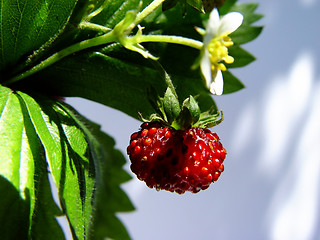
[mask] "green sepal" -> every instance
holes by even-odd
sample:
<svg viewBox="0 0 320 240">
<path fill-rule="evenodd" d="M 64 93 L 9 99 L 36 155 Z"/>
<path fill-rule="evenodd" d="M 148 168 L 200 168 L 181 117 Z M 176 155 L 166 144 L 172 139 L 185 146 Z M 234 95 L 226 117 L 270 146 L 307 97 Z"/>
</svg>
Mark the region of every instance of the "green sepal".
<svg viewBox="0 0 320 240">
<path fill-rule="evenodd" d="M 195 99 L 191 96 L 189 98 L 185 99 L 182 105 L 181 111 L 180 113 L 176 118 L 172 125 L 173 128 L 181 130 L 184 129 L 191 127 L 200 119 L 201 112 L 198 104 Z"/>
<path fill-rule="evenodd" d="M 194 123 L 198 121 L 200 117 L 201 113 L 200 107 L 199 106 L 197 102 L 194 98 L 194 97 L 190 95 L 190 97 L 185 100 L 183 104 L 183 106 L 186 106 L 189 110 L 191 114 L 193 122 Z"/>
<path fill-rule="evenodd" d="M 169 124 L 173 122 L 179 114 L 180 112 L 180 106 L 179 101 L 176 95 L 176 94 L 172 88 L 168 87 L 165 93 L 163 100 L 163 106 L 166 120 L 167 120 Z"/>
<path fill-rule="evenodd" d="M 219 124 L 224 120 L 223 114 L 222 110 L 221 112 L 217 112 L 215 108 L 213 108 L 205 112 L 201 113 L 199 120 L 195 125 L 194 123 L 194 127 L 205 128 L 210 128 L 215 126 Z"/>
<path fill-rule="evenodd" d="M 138 113 L 141 121 L 146 122 L 160 122 L 164 125 L 173 128 L 177 130 L 184 130 L 191 127 L 196 127 L 205 128 L 209 127 L 214 126 L 222 122 L 222 118 L 219 120 L 220 114 L 217 110 L 215 105 L 210 107 L 209 111 L 202 112 L 198 103 L 192 95 L 190 95 L 182 102 L 181 106 L 174 86 L 169 75 L 164 71 L 167 88 L 165 94 L 161 98 L 156 89 L 151 86 L 147 89 L 147 93 L 148 97 L 150 103 L 154 109 L 154 113 L 148 117 L 144 118 L 141 113 Z"/>
</svg>

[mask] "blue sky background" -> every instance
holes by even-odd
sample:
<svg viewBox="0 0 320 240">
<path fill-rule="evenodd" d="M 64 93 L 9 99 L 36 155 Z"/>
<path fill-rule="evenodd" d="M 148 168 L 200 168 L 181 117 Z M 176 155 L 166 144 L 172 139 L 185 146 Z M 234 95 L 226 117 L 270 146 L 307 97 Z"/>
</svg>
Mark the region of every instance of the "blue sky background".
<svg viewBox="0 0 320 240">
<path fill-rule="evenodd" d="M 265 25 L 264 31 L 256 41 L 242 46 L 257 57 L 257 61 L 246 67 L 231 71 L 245 83 L 246 89 L 234 94 L 215 97 L 218 106 L 224 111 L 225 121 L 213 129 L 220 137 L 228 153 L 225 163 L 225 170 L 220 179 L 207 190 L 196 194 L 179 195 L 147 188 L 145 184 L 135 178 L 122 186 L 138 209 L 132 213 L 119 215 L 134 240 L 174 240 L 178 239 L 223 240 L 320 240 L 320 77 L 319 73 L 320 65 L 320 4 L 318 0 L 255 0 L 260 3 L 258 11 L 266 16 L 257 25 Z M 130 134 L 139 128 L 140 123 L 124 114 L 99 104 L 77 98 L 68 98 L 67 103 L 72 104 L 81 114 L 102 125 L 103 130 L 115 138 L 119 149 L 125 154 Z M 129 172 L 129 163 L 126 167 Z"/>
</svg>

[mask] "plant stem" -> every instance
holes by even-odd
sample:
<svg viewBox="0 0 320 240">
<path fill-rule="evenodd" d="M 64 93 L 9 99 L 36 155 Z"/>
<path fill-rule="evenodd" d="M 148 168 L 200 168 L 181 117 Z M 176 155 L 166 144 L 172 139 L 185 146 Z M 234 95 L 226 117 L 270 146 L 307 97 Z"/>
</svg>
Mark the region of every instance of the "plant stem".
<svg viewBox="0 0 320 240">
<path fill-rule="evenodd" d="M 74 44 L 52 55 L 37 65 L 30 69 L 12 78 L 5 82 L 6 85 L 11 84 L 29 76 L 38 72 L 46 68 L 60 60 L 72 54 L 80 51 L 85 49 L 101 45 L 109 43 L 114 42 L 116 39 L 113 33 L 113 31 L 110 32 L 104 35 L 90 39 L 85 40 L 81 42 Z"/>
<path fill-rule="evenodd" d="M 99 32 L 106 33 L 111 31 L 112 29 L 101 25 L 85 21 L 84 21 L 79 24 L 79 29 L 84 30 L 82 29 L 87 29 Z"/>
<path fill-rule="evenodd" d="M 144 9 L 139 13 L 138 14 L 134 22 L 135 27 L 137 25 L 151 13 L 161 5 L 165 0 L 155 0 L 152 2 Z"/>
<path fill-rule="evenodd" d="M 176 44 L 183 45 L 194 48 L 199 50 L 203 47 L 203 43 L 199 41 L 192 39 L 178 36 L 162 35 L 142 35 L 135 38 L 137 38 L 137 42 L 141 43 L 144 42 L 160 42 L 171 43 Z"/>
<path fill-rule="evenodd" d="M 129 39 L 131 38 L 135 43 L 150 42 L 161 42 L 178 44 L 188 46 L 200 50 L 204 44 L 202 42 L 192 39 L 178 36 L 158 35 L 151 35 L 127 36 L 120 36 L 125 32 L 130 33 L 139 23 L 162 4 L 166 0 L 154 0 L 138 14 L 131 25 L 124 31 L 119 34 L 116 29 L 112 30 L 103 26 L 92 23 L 85 21 L 80 24 L 80 28 L 90 28 L 90 29 L 105 33 L 104 35 L 89 39 L 83 41 L 72 45 L 52 55 L 37 65 L 26 71 L 8 80 L 3 84 L 11 84 L 25 78 L 42 70 L 62 59 L 74 53 L 78 52 L 82 50 L 101 45 L 106 44 L 113 42 L 121 42 L 121 37 Z M 88 20 L 89 19 L 99 13 L 100 9 L 92 13 L 88 16 Z M 118 25 L 121 25 L 121 21 Z"/>
</svg>

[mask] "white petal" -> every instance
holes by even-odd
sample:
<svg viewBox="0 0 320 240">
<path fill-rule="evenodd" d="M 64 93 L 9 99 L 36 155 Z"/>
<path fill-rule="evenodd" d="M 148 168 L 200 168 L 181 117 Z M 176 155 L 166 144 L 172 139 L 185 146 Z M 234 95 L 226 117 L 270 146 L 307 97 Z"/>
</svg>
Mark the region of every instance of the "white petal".
<svg viewBox="0 0 320 240">
<path fill-rule="evenodd" d="M 210 88 L 210 92 L 213 94 L 220 95 L 222 95 L 223 91 L 223 85 L 224 85 L 222 72 L 219 70 L 216 75 L 216 76 L 214 80 L 211 84 Z"/>
<path fill-rule="evenodd" d="M 222 17 L 220 21 L 220 25 L 218 31 L 217 31 L 219 35 L 226 33 L 226 32 L 231 33 L 235 31 L 242 23 L 243 19 L 243 15 L 241 13 L 237 12 L 231 12 Z"/>
<path fill-rule="evenodd" d="M 212 80 L 211 65 L 209 54 L 208 50 L 206 49 L 205 48 L 204 53 L 201 59 L 200 65 L 201 71 L 206 81 L 206 84 L 208 88 L 210 88 Z"/>
<path fill-rule="evenodd" d="M 219 14 L 217 9 L 215 7 L 215 9 L 211 11 L 207 25 L 206 30 L 206 36 L 207 34 L 209 38 L 210 36 L 210 40 L 212 39 L 217 32 L 220 24 L 220 19 Z"/>
</svg>

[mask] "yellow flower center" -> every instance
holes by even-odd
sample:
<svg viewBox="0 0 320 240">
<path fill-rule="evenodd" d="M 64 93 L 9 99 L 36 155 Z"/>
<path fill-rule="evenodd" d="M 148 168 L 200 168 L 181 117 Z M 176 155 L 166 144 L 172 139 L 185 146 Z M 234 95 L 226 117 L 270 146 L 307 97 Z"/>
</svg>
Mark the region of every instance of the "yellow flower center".
<svg viewBox="0 0 320 240">
<path fill-rule="evenodd" d="M 228 35 L 231 33 L 227 32 L 225 33 L 212 39 L 208 45 L 208 50 L 210 55 L 210 59 L 212 71 L 217 70 L 226 71 L 226 69 L 225 65 L 221 62 L 223 61 L 228 64 L 230 64 L 234 62 L 234 58 L 233 57 L 228 55 L 228 47 L 232 46 L 233 44 L 232 40 L 231 39 Z"/>
</svg>

